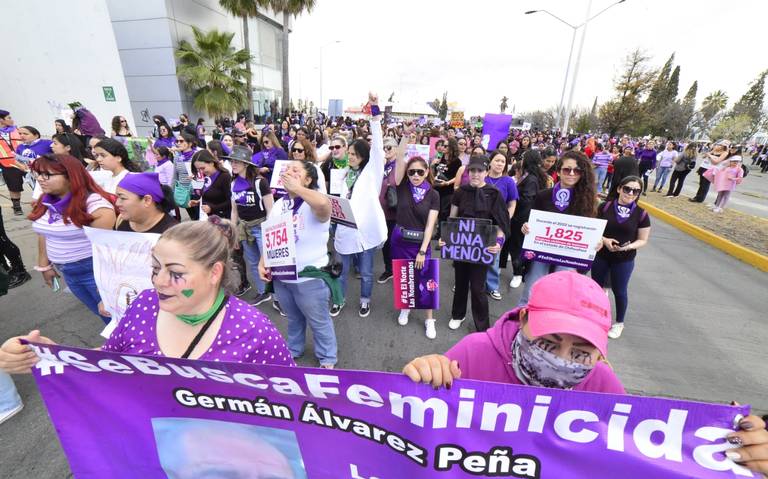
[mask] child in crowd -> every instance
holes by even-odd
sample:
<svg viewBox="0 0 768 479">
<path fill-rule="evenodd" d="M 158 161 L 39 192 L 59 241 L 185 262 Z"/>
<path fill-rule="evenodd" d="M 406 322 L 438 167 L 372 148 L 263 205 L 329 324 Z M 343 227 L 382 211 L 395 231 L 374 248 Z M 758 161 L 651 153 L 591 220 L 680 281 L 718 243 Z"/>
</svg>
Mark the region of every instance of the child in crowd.
<svg viewBox="0 0 768 479">
<path fill-rule="evenodd" d="M 736 155 L 729 158 L 727 167 L 723 169 L 713 169 L 713 183 L 717 192 L 717 197 L 712 209 L 713 213 L 721 213 L 724 209 L 730 198 L 732 192 L 736 189 L 736 185 L 742 183 L 744 173 L 741 164 L 742 160 L 741 156 Z"/>
</svg>

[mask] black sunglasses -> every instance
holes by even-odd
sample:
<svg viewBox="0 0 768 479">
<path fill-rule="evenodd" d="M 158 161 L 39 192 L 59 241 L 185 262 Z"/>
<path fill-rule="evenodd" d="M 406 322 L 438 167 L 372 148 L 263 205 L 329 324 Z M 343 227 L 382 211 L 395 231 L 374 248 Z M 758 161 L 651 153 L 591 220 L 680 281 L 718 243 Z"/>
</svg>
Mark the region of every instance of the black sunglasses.
<svg viewBox="0 0 768 479">
<path fill-rule="evenodd" d="M 581 175 L 583 170 L 581 168 L 577 167 L 573 168 L 567 167 L 563 167 L 560 169 L 560 173 L 566 175 Z"/>
<path fill-rule="evenodd" d="M 427 172 L 423 169 L 408 169 L 407 172 L 408 176 L 417 176 L 415 175 L 421 176 L 425 176 Z"/>
<path fill-rule="evenodd" d="M 386 151 L 391 151 L 393 147 L 391 146 L 385 146 L 384 149 Z"/>
<path fill-rule="evenodd" d="M 297 148 L 292 148 L 291 152 L 292 151 L 294 153 L 303 153 L 305 151 L 302 147 L 301 149 Z"/>
<path fill-rule="evenodd" d="M 343 146 L 341 145 L 331 145 L 330 144 L 329 149 L 334 149 L 339 150 L 343 148 Z"/>
<path fill-rule="evenodd" d="M 642 190 L 641 188 L 633 188 L 626 186 L 622 186 L 622 192 L 628 195 L 636 196 L 640 194 Z"/>
</svg>

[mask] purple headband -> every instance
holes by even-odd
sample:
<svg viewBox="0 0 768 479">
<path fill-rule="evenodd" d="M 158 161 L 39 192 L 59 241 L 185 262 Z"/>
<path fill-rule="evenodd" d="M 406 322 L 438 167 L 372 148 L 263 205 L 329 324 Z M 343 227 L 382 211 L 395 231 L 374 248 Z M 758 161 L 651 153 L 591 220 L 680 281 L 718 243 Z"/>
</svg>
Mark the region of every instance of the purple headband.
<svg viewBox="0 0 768 479">
<path fill-rule="evenodd" d="M 150 195 L 155 203 L 162 203 L 164 196 L 159 179 L 158 173 L 147 172 L 145 173 L 129 173 L 121 180 L 118 186 L 137 195 L 142 198 L 146 195 Z"/>
</svg>

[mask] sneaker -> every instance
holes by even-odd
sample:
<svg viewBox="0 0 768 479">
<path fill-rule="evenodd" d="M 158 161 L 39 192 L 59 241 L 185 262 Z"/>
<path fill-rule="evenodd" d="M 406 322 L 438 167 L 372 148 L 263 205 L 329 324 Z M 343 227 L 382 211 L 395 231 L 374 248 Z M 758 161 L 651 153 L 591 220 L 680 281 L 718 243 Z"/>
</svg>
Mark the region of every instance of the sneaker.
<svg viewBox="0 0 768 479">
<path fill-rule="evenodd" d="M 322 364 L 321 363 L 320 368 L 327 369 L 334 369 L 335 367 L 335 365 L 333 364 Z"/>
<path fill-rule="evenodd" d="M 616 323 L 611 326 L 611 327 L 608 333 L 608 337 L 612 339 L 616 339 L 620 337 L 622 333 L 624 328 L 624 324 L 622 323 Z"/>
<path fill-rule="evenodd" d="M 705 206 L 709 209 L 714 209 L 716 206 L 713 204 L 705 204 Z"/>
<path fill-rule="evenodd" d="M 512 288 L 518 288 L 522 283 L 523 278 L 522 275 L 514 275 L 512 279 L 508 285 Z"/>
<path fill-rule="evenodd" d="M 370 313 L 370 303 L 366 302 L 360 304 L 359 315 L 361 317 L 367 317 Z"/>
<path fill-rule="evenodd" d="M 330 316 L 332 317 L 336 317 L 338 316 L 345 305 L 345 303 L 343 303 L 339 305 L 333 304 L 330 309 Z"/>
<path fill-rule="evenodd" d="M 449 329 L 454 330 L 458 329 L 462 324 L 465 320 L 467 318 L 464 318 L 460 319 L 452 319 L 450 320 L 448 325 Z"/>
<path fill-rule="evenodd" d="M 716 207 L 712 209 L 713 214 L 714 213 L 720 213 L 724 210 L 723 209 L 719 207 Z"/>
<path fill-rule="evenodd" d="M 398 324 L 402 326 L 404 326 L 408 324 L 409 320 L 409 310 L 401 310 L 401 311 L 398 317 Z"/>
<path fill-rule="evenodd" d="M 273 300 L 272 305 L 275 310 L 283 317 L 286 317 L 286 315 L 284 311 L 282 309 L 278 301 L 277 300 Z"/>
<path fill-rule="evenodd" d="M 665 197 L 663 198 L 671 198 L 675 196 L 671 194 L 667 194 L 663 196 Z"/>
<path fill-rule="evenodd" d="M 32 279 L 28 272 L 24 271 L 23 273 L 16 273 L 11 275 L 8 285 L 8 290 L 19 286 Z"/>
<path fill-rule="evenodd" d="M 22 209 L 20 208 L 13 208 L 14 215 L 17 216 L 23 216 L 24 214 Z"/>
<path fill-rule="evenodd" d="M 250 302 L 251 305 L 256 306 L 257 306 L 267 301 L 272 300 L 272 294 L 268 293 L 262 293 L 258 295 Z"/>
<path fill-rule="evenodd" d="M 15 415 L 23 409 L 23 403 L 20 403 L 19 405 L 12 409 L 3 413 L 0 413 L 0 424 L 1 424 Z"/>
<path fill-rule="evenodd" d="M 435 339 L 436 337 L 435 319 L 427 319 L 425 322 L 425 334 L 428 339 Z"/>
<path fill-rule="evenodd" d="M 643 196 L 647 196 L 647 192 L 643 191 L 642 194 Z"/>
<path fill-rule="evenodd" d="M 389 272 L 385 271 L 385 272 L 381 274 L 377 280 L 377 283 L 381 284 L 385 283 L 391 279 L 393 275 L 392 272 Z"/>
<path fill-rule="evenodd" d="M 246 293 L 252 289 L 250 288 L 252 288 L 250 284 L 246 283 L 246 284 L 240 286 L 240 288 L 235 292 L 235 296 L 240 297 L 244 295 Z"/>
<path fill-rule="evenodd" d="M 490 297 L 497 301 L 502 299 L 502 297 L 499 291 L 498 290 L 488 291 L 487 293 Z"/>
</svg>

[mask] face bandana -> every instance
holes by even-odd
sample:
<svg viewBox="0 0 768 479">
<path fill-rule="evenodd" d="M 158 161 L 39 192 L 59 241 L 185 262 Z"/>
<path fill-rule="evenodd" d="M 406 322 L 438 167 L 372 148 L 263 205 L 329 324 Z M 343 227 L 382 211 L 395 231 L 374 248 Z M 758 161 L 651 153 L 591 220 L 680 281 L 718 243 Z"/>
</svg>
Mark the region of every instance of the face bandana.
<svg viewBox="0 0 768 479">
<path fill-rule="evenodd" d="M 512 345 L 512 365 L 516 375 L 521 382 L 528 385 L 561 389 L 571 389 L 578 384 L 589 374 L 593 367 L 564 359 L 544 350 L 526 337 L 520 329 Z"/>
</svg>

